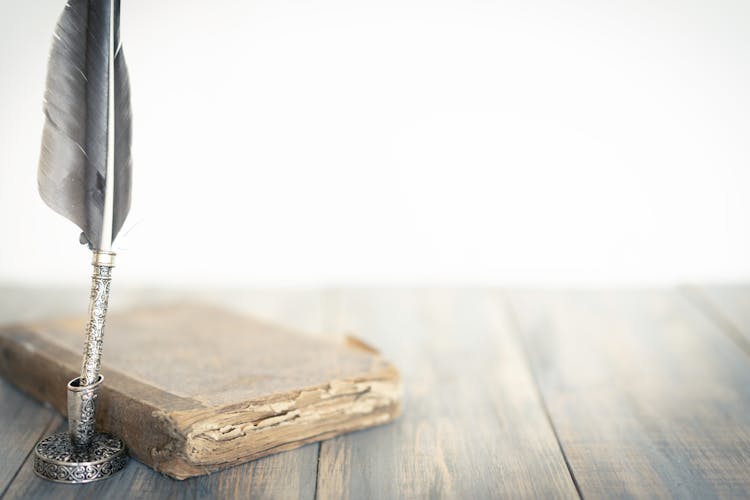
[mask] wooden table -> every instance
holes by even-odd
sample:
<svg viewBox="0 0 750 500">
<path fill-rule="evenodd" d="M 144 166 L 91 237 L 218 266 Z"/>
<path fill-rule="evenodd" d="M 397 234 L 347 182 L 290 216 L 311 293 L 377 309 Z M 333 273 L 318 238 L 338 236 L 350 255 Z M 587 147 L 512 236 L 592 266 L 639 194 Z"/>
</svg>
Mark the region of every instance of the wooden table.
<svg viewBox="0 0 750 500">
<path fill-rule="evenodd" d="M 62 417 L 0 380 L 0 491 L 5 498 L 205 498 L 493 498 L 506 497 L 567 498 L 660 497 L 709 498 L 750 497 L 750 287 L 731 287 L 686 287 L 670 290 L 543 292 L 470 289 L 373 289 L 305 291 L 204 292 L 113 291 L 112 308 L 184 297 L 201 298 L 322 335 L 351 331 L 380 349 L 402 369 L 406 390 L 404 414 L 396 423 L 311 445 L 214 474 L 180 482 L 162 476 L 134 461 L 114 479 L 83 486 L 55 485 L 34 478 L 29 457 L 34 443 L 45 434 L 66 427 Z M 0 319 L 6 323 L 86 310 L 87 290 L 0 289 Z"/>
</svg>

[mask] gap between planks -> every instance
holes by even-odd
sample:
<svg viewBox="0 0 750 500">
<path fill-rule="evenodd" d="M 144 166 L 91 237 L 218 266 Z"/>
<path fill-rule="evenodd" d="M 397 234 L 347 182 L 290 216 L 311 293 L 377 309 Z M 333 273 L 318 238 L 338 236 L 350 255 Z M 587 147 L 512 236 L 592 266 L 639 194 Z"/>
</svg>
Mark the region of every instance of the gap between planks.
<svg viewBox="0 0 750 500">
<path fill-rule="evenodd" d="M 750 492 L 748 416 L 750 412 L 750 396 L 746 354 L 708 317 L 674 290 L 609 291 L 512 293 L 512 299 L 538 385 L 544 394 L 550 416 L 583 496 L 612 497 L 734 496 Z"/>
<path fill-rule="evenodd" d="M 372 498 L 453 497 L 482 498 L 503 496 L 580 498 L 529 373 L 528 361 L 524 357 L 516 335 L 508 323 L 507 311 L 495 289 L 398 289 L 366 290 L 347 290 L 343 295 L 338 316 L 328 330 L 352 330 L 365 341 L 377 347 L 401 369 L 406 391 L 403 415 L 394 424 L 343 436 L 321 443 L 320 461 L 317 485 L 318 498 Z"/>
<path fill-rule="evenodd" d="M 23 468 L 32 462 L 32 456 L 37 442 L 47 435 L 52 433 L 59 426 L 61 418 L 59 415 L 52 413 L 49 417 L 46 424 L 43 426 L 41 431 L 32 445 L 24 458 L 20 463 L 0 494 L 0 499 L 4 498 Z"/>
<path fill-rule="evenodd" d="M 735 343 L 740 350 L 750 357 L 750 340 L 742 331 L 735 321 L 712 299 L 707 292 L 700 287 L 693 285 L 685 285 L 678 288 L 679 293 L 690 303 L 711 321 L 727 336 Z"/>
<path fill-rule="evenodd" d="M 532 365 L 528 346 L 522 334 L 521 327 L 517 313 L 514 309 L 511 302 L 505 293 L 500 295 L 499 300 L 506 309 L 512 329 L 516 339 L 520 346 L 536 392 L 550 428 L 552 431 L 569 475 L 579 498 L 583 499 L 581 488 L 576 477 L 564 448 L 557 429 L 550 413 L 549 408 L 542 392 L 537 375 Z"/>
</svg>

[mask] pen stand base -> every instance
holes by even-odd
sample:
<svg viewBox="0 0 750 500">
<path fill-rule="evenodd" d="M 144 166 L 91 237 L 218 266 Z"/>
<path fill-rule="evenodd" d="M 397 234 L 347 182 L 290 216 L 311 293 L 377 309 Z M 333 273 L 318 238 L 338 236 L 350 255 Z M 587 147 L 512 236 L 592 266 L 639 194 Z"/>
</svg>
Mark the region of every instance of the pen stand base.
<svg viewBox="0 0 750 500">
<path fill-rule="evenodd" d="M 96 403 L 103 378 L 100 374 L 94 384 L 82 385 L 79 377 L 70 381 L 67 388 L 67 403 L 69 427 L 69 433 L 57 433 L 42 439 L 35 448 L 34 472 L 44 479 L 65 483 L 85 483 L 108 478 L 123 468 L 127 462 L 127 453 L 123 441 L 112 435 L 95 432 Z"/>
<path fill-rule="evenodd" d="M 39 477 L 49 480 L 62 483 L 86 483 L 106 479 L 122 469 L 126 465 L 128 457 L 124 443 L 118 438 L 109 434 L 95 433 L 88 446 L 81 448 L 74 446 L 68 433 L 57 433 L 44 438 L 35 447 L 34 471 Z"/>
</svg>

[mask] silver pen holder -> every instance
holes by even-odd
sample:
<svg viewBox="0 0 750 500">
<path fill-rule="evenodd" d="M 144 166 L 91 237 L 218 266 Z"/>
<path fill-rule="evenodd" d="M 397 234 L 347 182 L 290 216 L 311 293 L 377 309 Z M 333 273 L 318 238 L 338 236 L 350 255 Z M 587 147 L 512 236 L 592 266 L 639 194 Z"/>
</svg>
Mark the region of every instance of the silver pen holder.
<svg viewBox="0 0 750 500">
<path fill-rule="evenodd" d="M 92 263 L 94 267 L 90 297 L 89 320 L 81 376 L 70 381 L 67 386 L 67 402 L 69 429 L 68 433 L 58 433 L 45 437 L 35 446 L 34 472 L 44 479 L 64 483 L 85 483 L 105 479 L 122 469 L 129 459 L 123 441 L 113 435 L 96 432 L 96 407 L 104 377 L 99 374 L 105 320 L 108 304 L 111 270 L 114 265 L 114 253 L 95 252 Z"/>
<path fill-rule="evenodd" d="M 125 446 L 120 439 L 109 434 L 95 432 L 96 414 L 96 403 L 103 378 L 100 374 L 97 382 L 89 386 L 79 386 L 80 378 L 72 379 L 68 385 L 67 399 L 68 407 L 69 429 L 68 433 L 56 433 L 41 440 L 35 448 L 34 472 L 44 479 L 64 483 L 86 483 L 108 478 L 126 465 L 128 458 Z"/>
<path fill-rule="evenodd" d="M 68 383 L 67 390 L 67 403 L 70 441 L 75 448 L 82 449 L 89 445 L 95 433 L 96 411 L 96 401 L 98 397 L 99 389 L 103 380 L 103 376 L 99 375 L 98 379 L 94 384 L 87 386 L 80 386 L 80 377 L 75 378 Z"/>
</svg>

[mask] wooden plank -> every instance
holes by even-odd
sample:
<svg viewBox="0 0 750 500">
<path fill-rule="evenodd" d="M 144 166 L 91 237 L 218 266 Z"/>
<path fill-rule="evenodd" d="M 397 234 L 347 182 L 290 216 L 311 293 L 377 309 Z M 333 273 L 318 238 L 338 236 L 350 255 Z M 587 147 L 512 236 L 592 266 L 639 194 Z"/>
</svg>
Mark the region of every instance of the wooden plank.
<svg viewBox="0 0 750 500">
<path fill-rule="evenodd" d="M 29 455 L 36 442 L 43 437 L 45 431 L 55 416 L 55 412 L 51 408 L 45 407 L 23 394 L 4 380 L 0 379 L 0 441 L 2 445 L 0 465 L 0 497 L 8 487 Z"/>
<path fill-rule="evenodd" d="M 511 296 L 535 375 L 564 451 L 584 498 L 655 498 L 682 497 L 686 498 L 747 497 L 750 493 L 750 362 L 744 354 L 678 292 L 632 292 L 530 293 Z"/>
<path fill-rule="evenodd" d="M 121 473 L 103 482 L 77 486 L 61 485 L 37 479 L 33 474 L 30 459 L 26 462 L 7 491 L 7 498 L 27 498 L 46 497 L 63 499 L 70 498 L 155 498 L 290 498 L 309 499 L 314 497 L 318 450 L 318 443 L 292 451 L 282 453 L 239 466 L 220 473 L 184 481 L 177 481 L 161 475 L 133 460 Z M 242 312 L 259 315 L 282 324 L 289 322 L 311 331 L 320 331 L 322 297 L 318 292 L 211 292 L 121 292 L 120 302 L 131 306 L 143 303 L 167 303 L 173 300 L 194 297 L 213 297 L 217 303 L 223 303 L 223 297 L 232 297 L 227 302 L 230 307 Z M 67 423 L 59 423 L 59 431 L 65 430 Z M 22 319 L 34 319 L 28 315 Z"/>
<path fill-rule="evenodd" d="M 46 482 L 34 476 L 30 460 L 20 470 L 15 480 L 7 490 L 4 500 L 36 498 L 53 498 L 57 500 L 75 500 L 86 498 L 128 499 L 132 498 L 145 499 L 212 499 L 216 498 L 239 499 L 277 498 L 282 499 L 310 499 L 314 498 L 315 478 L 315 467 L 319 445 L 315 444 L 297 450 L 272 456 L 239 466 L 216 474 L 179 481 L 161 475 L 132 459 L 124 470 L 106 481 L 74 486 Z M 51 427 L 47 432 L 65 432 L 67 424 L 61 417 L 55 416 L 56 427 Z"/>
<path fill-rule="evenodd" d="M 750 286 L 742 285 L 733 286 L 687 286 L 682 288 L 683 294 L 699 309 L 717 325 L 733 342 L 750 357 Z"/>
<path fill-rule="evenodd" d="M 478 291 L 418 291 L 382 290 L 351 292 L 344 295 L 335 328 L 342 331 L 350 330 L 381 350 L 401 368 L 406 390 L 404 413 L 399 420 L 386 426 L 344 436 L 322 443 L 318 479 L 319 498 L 501 498 L 506 497 L 577 498 L 577 494 L 543 409 L 522 352 L 506 315 L 502 302 L 490 293 Z"/>
<path fill-rule="evenodd" d="M 0 379 L 0 441 L 2 445 L 0 465 L 0 497 L 8 487 L 38 440 L 43 436 L 45 431 L 57 414 L 51 409 L 27 397 L 4 380 Z M 18 319 L 34 310 L 44 310 L 51 302 L 51 297 L 34 297 L 30 292 L 20 297 L 9 288 L 0 288 L 0 318 Z"/>
</svg>

